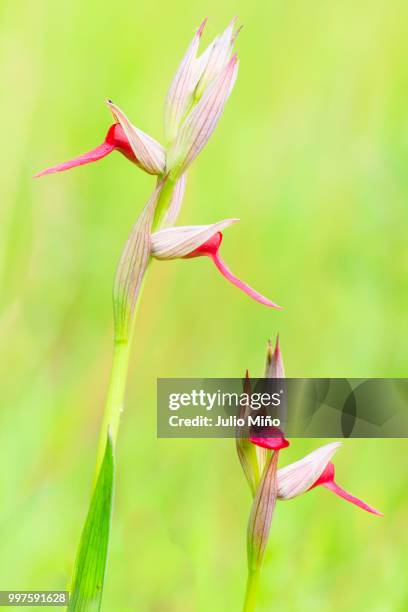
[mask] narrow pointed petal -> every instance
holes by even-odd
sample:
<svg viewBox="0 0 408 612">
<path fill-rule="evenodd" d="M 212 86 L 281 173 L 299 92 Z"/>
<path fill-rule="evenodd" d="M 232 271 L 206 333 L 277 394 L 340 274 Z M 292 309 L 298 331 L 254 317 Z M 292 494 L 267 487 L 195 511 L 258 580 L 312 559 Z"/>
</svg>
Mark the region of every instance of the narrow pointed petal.
<svg viewBox="0 0 408 612">
<path fill-rule="evenodd" d="M 167 167 L 175 174 L 179 176 L 183 174 L 208 141 L 218 122 L 234 85 L 238 71 L 238 61 L 235 54 L 221 73 L 208 88 L 200 100 L 187 117 L 180 129 L 174 143 L 169 151 Z"/>
<path fill-rule="evenodd" d="M 115 150 L 115 146 L 108 143 L 103 143 L 90 151 L 68 161 L 50 167 L 34 175 L 35 178 L 54 173 L 60 172 L 79 166 L 95 162 L 103 158 Z"/>
<path fill-rule="evenodd" d="M 216 38 L 210 48 L 210 51 L 197 87 L 195 94 L 198 99 L 202 96 L 205 90 L 209 85 L 222 71 L 230 60 L 233 47 L 233 43 L 234 29 L 237 18 L 234 17 L 224 32 Z"/>
<path fill-rule="evenodd" d="M 172 199 L 164 217 L 163 224 L 166 227 L 170 227 L 174 225 L 176 221 L 180 211 L 184 196 L 186 184 L 186 180 L 187 176 L 185 172 L 180 178 L 177 182 L 175 186 Z"/>
<path fill-rule="evenodd" d="M 355 505 L 370 513 L 374 514 L 378 516 L 384 516 L 382 513 L 346 491 L 339 486 L 334 482 L 328 482 L 323 484 L 324 487 L 328 489 L 334 493 L 338 496 Z"/>
<path fill-rule="evenodd" d="M 272 344 L 269 340 L 268 345 L 266 363 L 265 374 L 265 378 L 285 378 L 285 373 L 283 361 L 280 348 L 279 339 L 279 335 L 277 335 L 276 342 L 274 350 Z"/>
<path fill-rule="evenodd" d="M 282 310 L 282 308 L 261 294 L 256 291 L 251 287 L 247 284 L 236 277 L 226 265 L 218 254 L 213 255 L 212 258 L 217 268 L 224 277 L 231 283 L 237 287 L 253 299 L 258 302 L 269 307 L 279 310 Z"/>
<path fill-rule="evenodd" d="M 162 146 L 154 139 L 131 124 L 127 117 L 120 108 L 108 100 L 107 104 L 111 111 L 115 119 L 122 127 L 128 141 L 133 151 L 139 167 L 148 173 L 154 175 L 159 175 L 164 173 L 166 164 L 165 157 L 165 152 Z"/>
<path fill-rule="evenodd" d="M 212 237 L 230 225 L 238 221 L 238 219 L 227 219 L 211 225 L 193 226 L 181 226 L 159 230 L 152 235 L 152 255 L 158 259 L 169 259 L 180 258 L 188 256 Z"/>
<path fill-rule="evenodd" d="M 278 471 L 278 497 L 284 500 L 293 498 L 304 493 L 310 489 L 322 474 L 334 454 L 342 444 L 339 442 L 333 442 L 325 445 L 306 455 L 303 459 L 288 465 Z"/>
<path fill-rule="evenodd" d="M 197 31 L 185 54 L 173 79 L 166 97 L 164 116 L 165 136 L 167 142 L 172 142 L 176 135 L 181 122 L 188 108 L 197 80 L 196 73 L 197 69 L 195 63 L 200 39 L 207 20 L 206 18 Z"/>
</svg>

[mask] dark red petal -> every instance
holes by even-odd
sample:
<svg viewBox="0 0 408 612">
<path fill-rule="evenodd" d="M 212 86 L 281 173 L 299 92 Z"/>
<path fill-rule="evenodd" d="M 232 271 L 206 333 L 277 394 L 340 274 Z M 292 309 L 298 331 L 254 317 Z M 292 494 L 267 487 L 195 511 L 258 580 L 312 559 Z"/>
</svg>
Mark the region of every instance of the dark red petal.
<svg viewBox="0 0 408 612">
<path fill-rule="evenodd" d="M 289 441 L 285 438 L 283 436 L 279 437 L 265 437 L 251 436 L 250 439 L 251 442 L 260 447 L 265 448 L 271 450 L 280 450 L 289 446 Z"/>
</svg>

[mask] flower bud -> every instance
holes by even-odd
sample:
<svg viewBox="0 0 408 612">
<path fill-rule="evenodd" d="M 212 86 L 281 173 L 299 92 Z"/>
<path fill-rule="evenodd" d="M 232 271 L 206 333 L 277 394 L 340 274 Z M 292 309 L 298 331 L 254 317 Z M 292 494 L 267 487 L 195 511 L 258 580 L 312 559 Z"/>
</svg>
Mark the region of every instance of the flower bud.
<svg viewBox="0 0 408 612">
<path fill-rule="evenodd" d="M 198 103 L 189 114 L 179 130 L 176 138 L 168 153 L 167 169 L 177 176 L 183 174 L 205 145 L 210 137 L 216 126 L 232 90 L 237 76 L 239 63 L 235 54 L 223 70 L 207 89 Z"/>
</svg>

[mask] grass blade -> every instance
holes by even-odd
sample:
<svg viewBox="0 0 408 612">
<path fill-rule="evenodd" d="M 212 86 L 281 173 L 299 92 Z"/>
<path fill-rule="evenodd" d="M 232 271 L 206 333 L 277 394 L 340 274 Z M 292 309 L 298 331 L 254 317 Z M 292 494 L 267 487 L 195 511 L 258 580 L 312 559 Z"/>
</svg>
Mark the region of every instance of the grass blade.
<svg viewBox="0 0 408 612">
<path fill-rule="evenodd" d="M 69 612 L 96 612 L 100 611 L 107 559 L 113 501 L 114 481 L 114 463 L 112 442 L 109 434 L 108 437 L 105 452 L 82 534 L 77 554 L 74 571 L 69 607 Z"/>
</svg>

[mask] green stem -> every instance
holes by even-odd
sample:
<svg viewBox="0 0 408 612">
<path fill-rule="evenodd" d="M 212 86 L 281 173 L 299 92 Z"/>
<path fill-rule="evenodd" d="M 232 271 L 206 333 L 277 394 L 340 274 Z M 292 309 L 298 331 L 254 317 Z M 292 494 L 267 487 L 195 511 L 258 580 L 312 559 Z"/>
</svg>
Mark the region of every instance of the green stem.
<svg viewBox="0 0 408 612">
<path fill-rule="evenodd" d="M 256 569 L 250 570 L 249 569 L 248 574 L 245 598 L 243 612 L 254 612 L 256 608 L 256 602 L 258 591 L 260 576 L 260 568 Z"/>
<path fill-rule="evenodd" d="M 133 319 L 130 324 L 130 329 L 125 338 L 120 334 L 115 334 L 113 358 L 108 391 L 103 418 L 100 431 L 96 465 L 95 483 L 104 457 L 107 437 L 108 432 L 110 431 L 113 447 L 115 449 L 121 414 L 123 411 L 127 377 L 133 332 L 135 319 L 142 292 L 142 287 L 141 287 L 136 305 L 133 314 Z M 157 228 L 171 200 L 176 182 L 168 177 L 165 183 L 156 206 L 154 222 L 154 229 Z"/>
<path fill-rule="evenodd" d="M 120 416 L 123 410 L 124 404 L 124 399 L 129 362 L 130 350 L 130 342 L 126 341 L 115 341 L 110 379 L 106 403 L 100 432 L 97 457 L 95 479 L 96 479 L 104 456 L 108 431 L 110 429 L 113 447 L 115 447 L 120 420 Z"/>
</svg>

